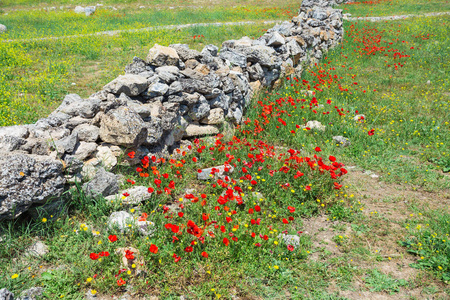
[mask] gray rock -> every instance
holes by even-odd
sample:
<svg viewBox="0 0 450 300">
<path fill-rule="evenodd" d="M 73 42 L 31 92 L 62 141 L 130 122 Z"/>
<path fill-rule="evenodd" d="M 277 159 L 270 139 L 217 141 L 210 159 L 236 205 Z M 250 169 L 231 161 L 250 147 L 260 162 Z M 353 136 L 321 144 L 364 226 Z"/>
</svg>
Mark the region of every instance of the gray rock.
<svg viewBox="0 0 450 300">
<path fill-rule="evenodd" d="M 74 174 L 79 172 L 80 171 L 81 171 L 83 164 L 83 162 L 72 155 L 67 155 L 64 157 L 65 167 L 65 171 L 69 173 L 70 174 Z"/>
<path fill-rule="evenodd" d="M 104 86 L 104 90 L 111 93 L 115 94 L 119 94 L 123 93 L 129 96 L 136 96 L 140 94 L 145 91 L 148 86 L 147 78 L 139 75 L 129 74 L 125 74 L 127 75 L 122 75 L 118 77 L 106 85 Z"/>
<path fill-rule="evenodd" d="M 77 160 L 83 161 L 95 152 L 97 148 L 97 144 L 92 142 L 87 142 L 81 141 L 77 146 L 74 151 L 73 154 Z"/>
<path fill-rule="evenodd" d="M 146 94 L 148 97 L 152 98 L 165 95 L 168 90 L 169 90 L 169 86 L 166 84 L 159 82 L 157 82 L 150 85 Z"/>
<path fill-rule="evenodd" d="M 117 158 L 114 154 L 110 147 L 104 146 L 99 146 L 97 149 L 96 158 L 100 161 L 102 166 L 107 170 L 111 170 L 113 167 L 117 165 Z"/>
<path fill-rule="evenodd" d="M 302 128 L 309 128 L 311 130 L 322 131 L 323 133 L 326 129 L 326 128 L 321 122 L 314 120 L 312 121 L 308 121 L 305 126 L 302 126 Z"/>
<path fill-rule="evenodd" d="M 121 107 L 111 110 L 102 117 L 100 127 L 100 137 L 102 141 L 116 145 L 121 145 L 127 147 L 132 146 L 137 147 L 145 141 L 147 134 L 147 130 L 141 117 L 135 112 L 125 107 Z"/>
<path fill-rule="evenodd" d="M 142 59 L 138 57 L 133 57 L 133 62 L 127 65 L 124 70 L 126 74 L 132 74 L 137 75 L 141 74 L 145 72 L 149 72 L 149 75 L 152 76 L 154 72 L 153 71 L 150 66 L 148 66 L 146 62 Z"/>
<path fill-rule="evenodd" d="M 143 186 L 135 186 L 135 187 L 125 190 L 119 192 L 118 194 L 109 196 L 104 199 L 106 199 L 110 201 L 119 200 L 120 200 L 122 204 L 127 205 L 137 205 L 146 200 L 150 199 L 152 195 L 153 194 L 148 192 L 148 188 Z M 128 196 L 124 196 L 124 194 L 129 194 Z"/>
<path fill-rule="evenodd" d="M 221 50 L 219 54 L 219 58 L 226 60 L 227 60 L 232 64 L 239 67 L 243 68 L 247 66 L 247 60 L 246 56 L 238 52 L 225 48 Z"/>
<path fill-rule="evenodd" d="M 315 9 L 314 9 L 312 14 L 312 18 L 317 19 L 322 21 L 323 20 L 327 19 L 328 15 L 327 15 L 326 11 L 325 11 L 317 8 Z"/>
<path fill-rule="evenodd" d="M 210 106 L 206 99 L 204 97 L 200 97 L 200 101 L 194 105 L 188 114 L 190 116 L 192 120 L 197 121 L 205 117 L 209 114 L 210 110 Z"/>
<path fill-rule="evenodd" d="M 225 121 L 224 116 L 224 112 L 222 108 L 215 108 L 210 110 L 208 116 L 207 116 L 200 121 L 200 123 L 211 125 L 224 123 L 223 122 Z"/>
<path fill-rule="evenodd" d="M 300 244 L 300 237 L 296 235 L 279 234 L 278 237 L 278 238 L 282 240 L 285 245 L 291 245 L 295 247 L 299 246 Z"/>
<path fill-rule="evenodd" d="M 44 289 L 43 287 L 33 287 L 31 288 L 26 290 L 21 293 L 21 295 L 20 300 L 34 300 L 41 299 L 43 295 Z M 1 300 L 1 296 L 0 298 Z"/>
<path fill-rule="evenodd" d="M 42 241 L 37 241 L 31 245 L 26 251 L 25 249 L 25 256 L 32 256 L 39 257 L 43 256 L 49 252 L 48 247 L 49 246 L 45 245 Z"/>
<path fill-rule="evenodd" d="M 249 75 L 250 79 L 253 81 L 262 80 L 264 76 L 264 72 L 259 63 L 257 63 L 247 68 Z"/>
<path fill-rule="evenodd" d="M 135 222 L 132 215 L 125 211 L 119 211 L 117 212 L 113 212 L 108 219 L 108 227 L 111 229 L 117 228 L 122 232 L 126 230 L 129 226 L 127 225 L 131 225 L 135 223 Z"/>
<path fill-rule="evenodd" d="M 186 129 L 186 132 L 185 137 L 196 137 L 208 135 L 215 135 L 219 133 L 219 129 L 215 126 L 211 125 L 203 125 L 189 124 Z"/>
<path fill-rule="evenodd" d="M 94 176 L 90 182 L 84 184 L 82 188 L 85 194 L 92 197 L 96 197 L 100 195 L 104 197 L 114 194 L 116 194 L 119 190 L 118 182 L 117 177 L 115 174 L 108 172 L 103 168 L 99 168 L 97 172 Z"/>
<path fill-rule="evenodd" d="M 200 59 L 201 55 L 201 53 L 196 50 L 192 49 L 189 49 L 189 46 L 185 44 L 171 44 L 173 45 L 169 45 L 169 47 L 174 48 L 176 51 L 181 60 L 185 62 L 185 61 L 193 59 L 197 60 Z"/>
<path fill-rule="evenodd" d="M 171 95 L 179 93 L 183 91 L 183 88 L 180 82 L 176 81 L 170 85 L 168 90 L 167 93 L 169 95 Z"/>
<path fill-rule="evenodd" d="M 163 133 L 163 130 L 161 124 L 161 119 L 159 118 L 154 117 L 150 122 L 146 122 L 144 126 L 146 127 L 148 131 L 146 139 L 144 143 L 144 145 L 153 145 L 159 143 Z"/>
<path fill-rule="evenodd" d="M 201 52 L 202 55 L 208 54 L 214 57 L 216 57 L 218 53 L 218 49 L 219 50 L 217 46 L 209 44 L 204 47 Z"/>
<path fill-rule="evenodd" d="M 83 124 L 79 125 L 73 129 L 73 133 L 77 134 L 80 141 L 91 142 L 95 142 L 99 137 L 99 129 L 97 126 L 86 124 Z"/>
<path fill-rule="evenodd" d="M 5 288 L 1 288 L 3 289 L 0 289 L 0 299 L 3 300 L 14 300 L 14 294 Z"/>
<path fill-rule="evenodd" d="M 201 172 L 197 174 L 197 179 L 200 180 L 209 180 L 212 178 L 218 178 L 221 176 L 225 176 L 230 175 L 234 172 L 234 168 L 230 165 L 223 165 L 219 166 L 202 169 Z"/>
<path fill-rule="evenodd" d="M 351 144 L 350 140 L 349 139 L 342 136 L 333 136 L 333 141 L 340 146 L 345 147 L 350 146 Z"/>
<path fill-rule="evenodd" d="M 45 156 L 9 153 L 2 153 L 0 157 L 0 220 L 16 218 L 26 211 L 34 204 L 42 204 L 51 199 L 59 197 L 63 191 L 65 182 L 62 163 Z"/>
<path fill-rule="evenodd" d="M 0 25 L 0 34 L 1 34 L 7 31 L 7 27 L 5 25 L 1 24 Z"/>
<path fill-rule="evenodd" d="M 0 127 L 0 137 L 7 136 L 13 136 L 18 138 L 22 138 L 24 139 L 28 138 L 29 134 L 29 132 L 28 125 L 14 125 L 16 126 L 12 126 Z"/>
<path fill-rule="evenodd" d="M 68 94 L 64 99 L 62 103 L 56 110 L 56 112 L 61 112 L 66 114 L 70 116 L 79 116 L 85 118 L 93 118 L 100 108 L 101 100 L 97 99 L 89 99 L 83 100 L 79 95 L 75 94 Z"/>
<path fill-rule="evenodd" d="M 88 6 L 84 8 L 84 12 L 86 16 L 90 16 L 92 14 L 96 11 L 96 6 Z"/>
<path fill-rule="evenodd" d="M 155 46 L 149 50 L 149 53 L 147 57 L 147 62 L 155 66 L 177 66 L 180 58 L 175 49 L 168 47 L 161 46 L 157 44 L 155 44 Z"/>
<path fill-rule="evenodd" d="M 75 149 L 78 143 L 78 134 L 75 132 L 70 135 L 60 140 L 54 141 L 54 146 L 56 150 L 59 154 L 70 153 L 74 152 Z"/>
<path fill-rule="evenodd" d="M 0 136 L 0 148 L 1 150 L 10 152 L 16 150 L 17 150 L 22 147 L 21 146 L 26 144 L 26 140 L 25 139 L 14 136 Z"/>
<path fill-rule="evenodd" d="M 268 40 L 267 45 L 270 46 L 274 47 L 278 47 L 285 44 L 285 40 L 283 36 L 279 33 L 277 32 L 273 32 Z"/>
</svg>

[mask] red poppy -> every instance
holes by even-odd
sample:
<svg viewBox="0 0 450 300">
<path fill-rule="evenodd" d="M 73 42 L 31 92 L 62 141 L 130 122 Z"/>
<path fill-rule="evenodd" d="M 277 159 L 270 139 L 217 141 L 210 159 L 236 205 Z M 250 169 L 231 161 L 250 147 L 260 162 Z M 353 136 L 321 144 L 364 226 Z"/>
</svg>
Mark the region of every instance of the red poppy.
<svg viewBox="0 0 450 300">
<path fill-rule="evenodd" d="M 114 242 L 118 240 L 116 239 L 118 239 L 116 235 L 109 235 L 108 240 L 109 238 L 110 242 Z"/>
<path fill-rule="evenodd" d="M 189 253 L 193 251 L 193 247 L 191 247 L 189 246 L 185 248 L 184 251 Z"/>
<path fill-rule="evenodd" d="M 295 211 L 295 207 L 289 206 L 286 208 L 291 212 L 289 213 L 294 213 Z"/>
<path fill-rule="evenodd" d="M 155 190 L 151 187 L 149 187 L 148 190 L 149 193 L 153 193 L 154 191 Z"/>
<path fill-rule="evenodd" d="M 208 258 L 209 254 L 208 256 L 208 253 L 203 251 L 201 254 L 203 257 Z"/>
<path fill-rule="evenodd" d="M 253 214 L 254 212 L 254 211 L 251 207 L 248 212 L 249 214 Z"/>
<path fill-rule="evenodd" d="M 282 222 L 285 224 L 289 224 L 289 221 L 287 219 L 283 218 Z"/>
<path fill-rule="evenodd" d="M 177 262 L 181 260 L 181 257 L 176 255 L 174 252 L 173 257 L 175 262 Z"/>
<path fill-rule="evenodd" d="M 370 129 L 372 130 L 368 131 L 368 135 L 370 136 L 374 135 L 375 129 Z"/>
<path fill-rule="evenodd" d="M 105 251 L 103 251 L 99 253 L 99 256 L 104 257 L 108 257 L 110 255 L 109 252 Z"/>
<path fill-rule="evenodd" d="M 260 206 L 256 205 L 254 208 L 254 209 L 256 212 L 260 212 L 261 210 Z"/>
<path fill-rule="evenodd" d="M 178 212 L 178 215 L 180 218 L 184 216 L 184 213 L 182 212 Z"/>
<path fill-rule="evenodd" d="M 195 157 L 193 157 L 192 160 L 193 162 L 197 162 L 197 158 Z"/>
<path fill-rule="evenodd" d="M 294 247 L 292 245 L 288 245 L 287 248 L 288 250 L 292 252 L 293 250 L 294 252 Z"/>
<path fill-rule="evenodd" d="M 158 252 L 158 247 L 156 245 L 152 244 L 151 243 L 149 250 L 151 252 L 155 254 Z"/>
<path fill-rule="evenodd" d="M 316 147 L 315 150 L 317 152 L 321 152 L 322 151 L 320 147 Z"/>
<path fill-rule="evenodd" d="M 333 162 L 335 162 L 336 161 L 336 157 L 332 156 L 329 156 L 329 160 Z"/>
<path fill-rule="evenodd" d="M 92 253 L 91 252 L 90 257 L 92 260 L 97 260 L 99 257 L 100 256 L 96 253 Z"/>
<path fill-rule="evenodd" d="M 229 242 L 228 238 L 224 238 L 223 241 L 223 243 L 225 246 L 229 246 Z"/>
<path fill-rule="evenodd" d="M 232 222 L 232 219 L 231 218 L 227 216 L 226 219 L 227 224 L 228 223 Z"/>
<path fill-rule="evenodd" d="M 135 252 L 129 251 L 131 250 L 126 250 L 125 253 L 125 257 L 129 260 L 133 260 L 135 258 L 133 254 Z"/>
<path fill-rule="evenodd" d="M 117 285 L 119 286 L 121 286 L 127 283 L 121 278 L 118 280 L 117 281 Z"/>
<path fill-rule="evenodd" d="M 135 157 L 135 153 L 136 152 L 132 151 L 127 154 L 129 158 L 133 159 Z"/>
</svg>

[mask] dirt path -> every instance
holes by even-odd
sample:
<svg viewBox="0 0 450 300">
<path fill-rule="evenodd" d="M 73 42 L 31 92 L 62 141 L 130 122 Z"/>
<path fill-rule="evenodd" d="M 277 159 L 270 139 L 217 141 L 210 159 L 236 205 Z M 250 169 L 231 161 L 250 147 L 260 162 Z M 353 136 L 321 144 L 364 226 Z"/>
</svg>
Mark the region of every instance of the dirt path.
<svg viewBox="0 0 450 300">
<path fill-rule="evenodd" d="M 310 260 L 330 263 L 330 268 L 335 268 L 339 265 L 347 265 L 353 268 L 353 279 L 348 288 L 342 288 L 338 279 L 329 286 L 329 293 L 338 293 L 342 297 L 350 299 L 443 299 L 449 295 L 444 292 L 445 285 L 431 278 L 429 274 L 424 271 L 410 267 L 418 258 L 410 254 L 398 242 L 407 237 L 408 233 L 405 227 L 405 222 L 413 213 L 412 206 L 425 209 L 448 210 L 450 206 L 450 191 L 442 191 L 438 193 L 431 193 L 419 190 L 414 191 L 406 186 L 384 183 L 374 174 L 355 167 L 350 169 L 344 183 L 348 188 L 345 193 L 354 194 L 356 200 L 361 203 L 362 216 L 351 223 L 339 221 L 331 222 L 328 216 L 321 216 L 304 221 L 304 232 L 312 236 L 313 246 Z M 395 281 L 407 280 L 407 285 L 399 287 L 399 292 L 393 292 L 388 289 L 379 291 L 365 281 L 374 269 Z M 336 236 L 342 236 L 344 243 L 336 243 Z M 427 289 L 435 289 L 432 295 L 426 294 Z M 389 286 L 384 281 L 378 288 Z"/>
<path fill-rule="evenodd" d="M 50 40 L 68 39 L 75 38 L 93 36 L 114 36 L 118 35 L 122 33 L 130 33 L 148 31 L 152 31 L 164 29 L 171 29 L 180 30 L 185 28 L 196 27 L 205 27 L 212 26 L 216 27 L 227 26 L 243 25 L 262 24 L 271 24 L 284 22 L 286 20 L 267 20 L 265 21 L 250 21 L 232 22 L 228 22 L 220 23 L 222 22 L 206 23 L 183 24 L 177 25 L 167 25 L 148 27 L 136 29 L 115 30 L 109 31 L 104 31 L 88 34 L 71 35 L 67 36 L 47 37 L 40 38 L 22 39 L 12 39 L 1 41 L 4 42 L 30 42 Z"/>
<path fill-rule="evenodd" d="M 450 12 L 431 12 L 433 13 L 418 14 L 398 15 L 391 16 L 375 17 L 351 17 L 343 18 L 352 21 L 368 21 L 375 22 L 389 20 L 397 20 L 415 17 L 426 17 L 433 16 L 450 15 Z"/>
</svg>

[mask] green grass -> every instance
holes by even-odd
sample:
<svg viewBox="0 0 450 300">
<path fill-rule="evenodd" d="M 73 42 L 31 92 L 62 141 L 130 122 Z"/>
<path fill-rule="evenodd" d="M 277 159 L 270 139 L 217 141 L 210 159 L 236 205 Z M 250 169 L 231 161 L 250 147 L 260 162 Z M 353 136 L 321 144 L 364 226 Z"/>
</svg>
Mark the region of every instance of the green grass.
<svg viewBox="0 0 450 300">
<path fill-rule="evenodd" d="M 413 266 L 417 268 L 430 270 L 439 278 L 447 282 L 450 281 L 450 243 L 449 239 L 450 229 L 450 214 L 446 212 L 430 210 L 424 213 L 420 213 L 418 218 L 411 218 L 408 222 L 406 226 L 410 233 L 411 237 L 402 242 L 402 245 L 406 247 L 410 253 L 417 255 L 417 262 Z"/>
<path fill-rule="evenodd" d="M 344 11 L 344 13 L 351 13 L 353 17 L 363 16 L 387 16 L 405 14 L 420 14 L 434 12 L 446 12 L 450 11 L 450 1 L 446 0 L 377 0 L 373 1 L 356 1 L 352 4 L 345 4 L 340 6 Z"/>
<path fill-rule="evenodd" d="M 128 8 L 116 11 L 106 10 L 100 10 L 93 15 L 88 17 L 83 14 L 77 14 L 72 11 L 51 11 L 43 13 L 42 11 L 17 11 L 0 16 L 0 22 L 8 27 L 8 31 L 0 37 L 5 40 L 14 39 L 28 39 L 46 37 L 66 36 L 116 30 L 138 29 L 163 25 L 171 25 L 216 22 L 232 22 L 254 20 L 288 19 L 296 13 L 298 4 L 282 8 L 272 7 L 268 8 L 262 7 L 220 7 L 206 10 L 202 9 L 164 10 L 132 10 Z"/>
<path fill-rule="evenodd" d="M 42 215 L 36 220 L 21 219 L 0 224 L 0 236 L 3 240 L 0 250 L 0 281 L 17 295 L 31 286 L 45 286 L 44 298 L 80 299 L 87 291 L 96 290 L 100 296 L 121 295 L 128 289 L 135 294 L 171 299 L 184 295 L 191 298 L 204 298 L 327 299 L 342 299 L 342 291 L 389 293 L 402 298 L 410 290 L 422 288 L 422 293 L 444 298 L 448 297 L 449 290 L 440 282 L 448 280 L 448 213 L 422 209 L 419 218 L 409 217 L 405 227 L 395 227 L 402 222 L 381 213 L 365 213 L 365 204 L 398 213 L 403 189 L 427 195 L 408 207 L 417 215 L 418 207 L 444 200 L 450 188 L 446 171 L 450 134 L 449 67 L 446 55 L 450 46 L 447 36 L 448 17 L 420 18 L 385 23 L 345 22 L 345 43 L 327 54 L 321 64 L 305 71 L 301 79 L 288 78 L 278 90 L 265 93 L 256 98 L 246 116 L 248 120 L 237 130 L 235 139 L 194 143 L 194 151 L 183 156 L 174 156 L 172 162 L 150 164 L 162 174 L 161 190 L 174 181 L 170 193 L 153 194 L 150 200 L 133 209 L 99 199 L 88 198 L 76 187 L 64 195 L 70 208 L 68 217 Z M 25 43 L 0 43 L 0 118 L 2 125 L 31 122 L 49 113 L 67 92 L 76 92 L 86 97 L 117 76 L 134 55 L 144 57 L 154 43 L 165 45 L 175 42 L 187 43 L 199 50 L 204 45 L 246 35 L 258 37 L 268 25 L 191 28 L 179 31 L 126 33 L 113 37 L 95 37 Z M 329 167 L 333 159 L 382 175 L 375 182 L 399 188 L 399 195 L 377 196 L 361 199 L 354 196 L 361 187 L 342 183 L 341 178 L 331 179 L 329 171 L 319 167 L 319 160 Z M 241 186 L 245 208 L 231 201 L 223 205 L 217 201 L 222 190 L 215 181 L 201 182 L 195 179 L 198 168 L 218 165 L 229 159 L 237 166 L 230 187 Z M 407 281 L 381 271 L 380 264 L 403 264 L 403 253 L 387 258 L 385 242 L 396 244 L 400 238 L 417 260 L 416 266 L 425 270 Z M 145 212 L 156 227 L 155 235 L 149 237 L 141 236 L 133 226 L 125 235 L 106 226 L 107 216 L 117 210 L 126 210 L 136 217 Z M 167 223 L 187 226 L 188 219 L 203 227 L 203 212 L 219 223 L 206 225 L 216 238 L 205 238 L 204 244 L 182 228 L 182 235 L 175 234 L 165 227 Z M 146 276 L 137 276 L 132 265 L 120 274 L 122 254 L 114 254 L 119 247 L 136 247 L 145 265 L 136 264 L 136 268 L 145 271 Z M 137 185 L 151 186 L 156 189 L 157 170 L 145 169 L 150 177 L 141 177 L 135 170 L 120 164 L 113 172 L 123 174 Z M 328 241 L 315 241 L 312 233 L 299 233 L 318 216 L 326 213 L 327 223 L 314 231 L 331 236 Z M 49 253 L 40 258 L 25 258 L 24 253 L 37 236 L 49 246 Z M 282 230 L 300 237 L 300 245 L 291 253 L 277 236 Z M 328 127 L 325 132 L 303 130 L 300 126 L 310 120 L 318 120 Z M 336 134 L 348 137 L 352 144 L 346 148 L 339 147 L 331 140 Z M 183 215 L 164 213 L 163 206 L 184 204 Z M 186 188 L 195 188 L 198 202 L 183 198 Z M 101 260 L 91 260 L 89 254 L 107 251 L 111 254 Z M 367 116 L 362 124 L 352 120 L 357 111 Z M 305 89 L 316 91 L 315 100 L 300 94 Z M 302 151 L 290 160 L 289 148 Z M 158 253 L 149 252 L 150 244 L 158 245 Z M 338 167 L 334 172 L 346 178 L 345 172 Z M 196 240 L 193 253 L 184 252 Z M 250 219 L 261 218 L 261 225 L 254 225 Z M 117 242 L 109 242 L 108 236 L 118 235 Z M 251 191 L 261 192 L 264 197 L 253 197 Z M 192 35 L 205 35 L 202 40 L 193 40 Z M 126 281 L 125 286 L 116 284 L 119 277 Z M 173 252 L 183 258 L 178 262 L 174 261 Z M 262 212 L 249 212 L 258 205 Z M 230 246 L 224 246 L 224 237 L 230 240 Z M 289 212 L 288 206 L 295 206 L 295 212 Z M 208 258 L 201 256 L 203 250 L 209 254 Z M 308 165 L 306 157 L 315 161 Z M 206 203 L 202 206 L 203 193 Z M 290 216 L 295 219 L 284 222 Z M 338 114 L 335 107 L 343 110 Z"/>
</svg>

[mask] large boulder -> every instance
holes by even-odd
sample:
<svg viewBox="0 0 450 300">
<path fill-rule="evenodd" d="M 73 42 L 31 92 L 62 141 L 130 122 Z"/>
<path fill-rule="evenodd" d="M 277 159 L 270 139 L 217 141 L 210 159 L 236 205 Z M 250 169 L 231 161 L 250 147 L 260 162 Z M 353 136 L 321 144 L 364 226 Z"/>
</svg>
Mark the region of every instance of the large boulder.
<svg viewBox="0 0 450 300">
<path fill-rule="evenodd" d="M 123 93 L 129 96 L 136 96 L 140 94 L 145 91 L 148 86 L 147 78 L 139 75 L 130 74 L 126 74 L 120 76 L 109 83 L 104 87 L 105 91 L 115 94 L 119 94 Z"/>
<path fill-rule="evenodd" d="M 14 153 L 2 153 L 0 156 L 0 221 L 4 219 L 13 219 L 25 212 L 34 204 L 43 204 L 52 199 L 60 196 L 63 191 L 65 182 L 62 163 L 47 156 L 42 156 Z"/>
<path fill-rule="evenodd" d="M 119 107 L 119 108 L 111 110 L 106 114 L 102 118 L 100 126 L 100 137 L 102 141 L 116 145 L 122 145 L 127 147 L 132 146 L 136 147 L 143 143 L 146 139 L 148 131 L 141 117 L 135 111 L 131 110 L 127 107 Z"/>
</svg>

